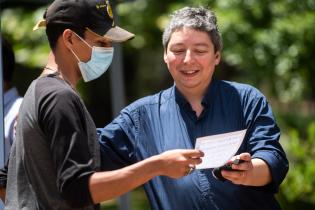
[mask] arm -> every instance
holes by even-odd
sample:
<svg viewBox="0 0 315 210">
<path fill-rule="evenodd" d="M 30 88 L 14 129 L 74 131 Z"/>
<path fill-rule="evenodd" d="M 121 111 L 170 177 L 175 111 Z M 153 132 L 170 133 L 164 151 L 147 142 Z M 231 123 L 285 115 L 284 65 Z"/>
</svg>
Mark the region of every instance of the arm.
<svg viewBox="0 0 315 210">
<path fill-rule="evenodd" d="M 8 166 L 9 160 L 8 160 L 4 167 L 1 169 L 0 170 L 0 197 L 4 204 L 5 201 L 6 189 L 7 178 L 8 168 Z"/>
<path fill-rule="evenodd" d="M 153 156 L 140 162 L 134 164 L 114 171 L 102 172 L 98 172 L 93 174 L 90 178 L 89 185 L 90 192 L 94 203 L 98 203 L 115 197 L 123 194 L 129 191 L 138 186 L 143 184 L 151 179 L 156 176 L 165 175 L 174 178 L 179 178 L 183 176 L 188 174 L 190 164 L 191 165 L 195 165 L 201 163 L 200 157 L 203 155 L 202 152 L 195 150 L 172 150 L 163 153 L 159 155 Z"/>
<path fill-rule="evenodd" d="M 5 202 L 5 193 L 6 189 L 2 187 L 0 187 L 0 197 L 3 202 Z"/>
<path fill-rule="evenodd" d="M 247 128 L 247 134 L 244 140 L 246 151 L 250 153 L 241 154 L 241 159 L 248 161 L 238 166 L 233 166 L 237 169 L 246 170 L 243 172 L 234 172 L 234 175 L 225 173 L 233 183 L 254 186 L 266 186 L 266 190 L 274 192 L 277 192 L 279 186 L 285 177 L 288 170 L 288 161 L 284 151 L 279 143 L 280 131 L 276 123 L 271 109 L 265 97 L 257 90 L 253 89 L 252 91 L 243 101 L 244 111 L 243 109 L 245 123 Z M 240 178 L 241 175 L 245 177 Z"/>
<path fill-rule="evenodd" d="M 36 94 L 38 109 L 38 117 L 39 125 L 46 137 L 47 145 L 49 145 L 52 161 L 55 168 L 56 186 L 61 197 L 72 207 L 82 208 L 86 206 L 93 205 L 88 186 L 89 178 L 97 169 L 95 165 L 94 155 L 90 150 L 88 138 L 95 141 L 94 136 L 89 136 L 84 108 L 78 96 L 65 88 L 62 88 L 62 85 L 47 77 L 39 80 L 37 84 L 38 88 Z"/>
</svg>

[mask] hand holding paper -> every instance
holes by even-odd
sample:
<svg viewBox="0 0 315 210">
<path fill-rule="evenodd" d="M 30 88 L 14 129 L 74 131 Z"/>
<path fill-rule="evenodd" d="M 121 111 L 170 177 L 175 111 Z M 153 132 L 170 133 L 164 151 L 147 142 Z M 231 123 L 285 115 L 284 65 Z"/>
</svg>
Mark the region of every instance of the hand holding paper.
<svg viewBox="0 0 315 210">
<path fill-rule="evenodd" d="M 239 148 L 243 140 L 247 130 L 243 130 L 227 133 L 197 138 L 195 148 L 204 152 L 204 156 L 202 159 L 202 163 L 196 166 L 196 169 L 214 168 L 219 167 L 223 165 L 233 157 Z"/>
</svg>

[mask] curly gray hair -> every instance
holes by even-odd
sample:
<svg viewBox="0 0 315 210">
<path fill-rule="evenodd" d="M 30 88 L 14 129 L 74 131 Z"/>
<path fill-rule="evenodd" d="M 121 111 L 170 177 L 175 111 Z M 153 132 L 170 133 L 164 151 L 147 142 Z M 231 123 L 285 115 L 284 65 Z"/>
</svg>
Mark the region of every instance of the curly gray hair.
<svg viewBox="0 0 315 210">
<path fill-rule="evenodd" d="M 209 36 L 214 46 L 215 52 L 221 51 L 223 45 L 222 42 L 220 33 L 217 24 L 217 18 L 213 12 L 205 8 L 200 7 L 196 8 L 190 7 L 185 7 L 178 10 L 171 14 L 171 19 L 168 25 L 165 29 L 163 33 L 162 41 L 164 49 L 167 49 L 168 44 L 170 39 L 173 32 L 181 29 L 184 27 L 188 27 L 200 31 L 206 32 Z"/>
</svg>

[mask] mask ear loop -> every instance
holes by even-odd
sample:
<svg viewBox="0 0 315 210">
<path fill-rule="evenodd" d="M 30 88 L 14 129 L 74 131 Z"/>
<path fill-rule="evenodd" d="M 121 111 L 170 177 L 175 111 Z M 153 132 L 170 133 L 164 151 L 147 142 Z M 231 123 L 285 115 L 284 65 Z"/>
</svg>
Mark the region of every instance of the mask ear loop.
<svg viewBox="0 0 315 210">
<path fill-rule="evenodd" d="M 91 47 L 90 44 L 89 44 L 81 37 L 75 32 L 73 31 L 73 32 L 80 40 L 81 38 L 81 42 L 82 41 L 88 46 L 92 49 L 92 45 Z"/>
<path fill-rule="evenodd" d="M 77 55 L 76 55 L 72 49 L 70 49 L 70 50 L 76 58 L 78 61 L 79 62 L 81 62 Z"/>
<path fill-rule="evenodd" d="M 75 35 L 89 47 L 92 49 L 93 49 L 84 39 L 79 36 L 76 32 L 72 31 Z M 78 57 L 71 48 L 70 50 L 74 55 L 78 61 L 78 62 L 82 62 L 81 61 Z"/>
</svg>

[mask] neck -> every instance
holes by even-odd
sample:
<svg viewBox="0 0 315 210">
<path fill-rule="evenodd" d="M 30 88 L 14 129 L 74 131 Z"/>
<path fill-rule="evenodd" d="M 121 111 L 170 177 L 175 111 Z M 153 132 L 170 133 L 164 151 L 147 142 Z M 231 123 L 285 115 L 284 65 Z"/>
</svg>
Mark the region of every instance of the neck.
<svg viewBox="0 0 315 210">
<path fill-rule="evenodd" d="M 77 89 L 76 88 L 78 82 L 78 79 L 73 75 L 68 73 L 67 71 L 62 71 L 60 68 L 60 77 L 68 83 L 70 84 L 70 85 L 73 89 Z"/>
<path fill-rule="evenodd" d="M 64 54 L 60 52 L 56 52 L 55 55 L 55 63 L 56 65 L 61 78 L 70 84 L 73 89 L 76 89 L 77 84 L 80 78 L 77 74 L 77 72 L 78 64 L 74 62 L 69 62 L 70 59 L 67 59 L 67 56 L 64 56 Z"/>
<path fill-rule="evenodd" d="M 192 108 L 196 113 L 197 117 L 199 117 L 202 112 L 204 108 L 201 103 L 205 92 L 203 91 L 195 92 L 191 90 L 184 91 L 180 90 L 179 90 L 183 95 L 187 101 L 188 101 Z"/>
</svg>

